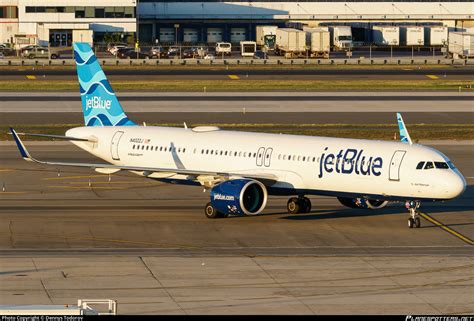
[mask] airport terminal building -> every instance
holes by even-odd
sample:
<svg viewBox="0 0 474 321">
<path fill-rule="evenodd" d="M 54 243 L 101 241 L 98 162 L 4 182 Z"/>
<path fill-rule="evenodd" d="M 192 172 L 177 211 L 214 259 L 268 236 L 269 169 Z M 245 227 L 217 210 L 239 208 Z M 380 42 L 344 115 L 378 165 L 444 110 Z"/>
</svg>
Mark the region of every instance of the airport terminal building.
<svg viewBox="0 0 474 321">
<path fill-rule="evenodd" d="M 138 26 L 140 43 L 212 43 L 223 41 L 237 43 L 243 40 L 255 40 L 257 25 L 275 25 L 281 27 L 293 27 L 327 25 L 352 25 L 354 41 L 371 42 L 371 33 L 366 31 L 375 25 L 444 25 L 454 29 L 474 27 L 474 4 L 469 0 L 451 1 L 436 1 L 430 0 L 408 1 L 310 0 L 296 1 L 190 0 L 77 0 L 73 2 L 64 0 L 0 0 L 0 43 L 9 42 L 16 44 L 35 43 L 57 46 L 70 46 L 72 41 L 102 42 L 114 35 L 116 41 L 133 41 Z"/>
</svg>

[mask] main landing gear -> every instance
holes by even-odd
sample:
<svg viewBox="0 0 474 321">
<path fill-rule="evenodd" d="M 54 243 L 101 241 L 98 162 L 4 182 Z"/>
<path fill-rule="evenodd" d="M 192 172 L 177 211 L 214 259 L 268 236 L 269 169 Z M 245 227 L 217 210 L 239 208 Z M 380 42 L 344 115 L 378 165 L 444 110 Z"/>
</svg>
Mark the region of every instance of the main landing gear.
<svg viewBox="0 0 474 321">
<path fill-rule="evenodd" d="M 311 210 L 311 203 L 310 199 L 304 196 L 300 195 L 299 197 L 293 197 L 288 200 L 287 206 L 287 210 L 289 214 L 309 213 Z"/>
<path fill-rule="evenodd" d="M 213 206 L 211 202 L 210 202 L 206 204 L 205 209 L 205 213 L 206 217 L 211 219 L 218 218 L 224 218 L 228 217 L 228 214 L 226 213 L 222 213 L 217 211 L 217 209 Z"/>
<path fill-rule="evenodd" d="M 420 221 L 419 212 L 416 210 L 420 207 L 421 203 L 418 201 L 407 201 L 405 204 L 406 208 L 409 210 L 409 214 L 410 216 L 408 220 L 408 227 L 411 228 L 419 228 L 421 225 Z"/>
</svg>

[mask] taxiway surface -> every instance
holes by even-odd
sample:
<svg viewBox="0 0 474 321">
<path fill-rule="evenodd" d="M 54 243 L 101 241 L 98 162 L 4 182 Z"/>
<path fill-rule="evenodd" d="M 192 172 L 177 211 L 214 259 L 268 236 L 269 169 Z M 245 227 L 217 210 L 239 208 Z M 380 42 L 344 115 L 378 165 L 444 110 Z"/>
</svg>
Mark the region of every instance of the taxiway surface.
<svg viewBox="0 0 474 321">
<path fill-rule="evenodd" d="M 474 171 L 472 165 L 474 150 L 472 143 L 441 142 L 434 146 L 449 156 L 467 178 L 468 188 L 458 200 L 437 204 L 423 204 L 422 210 L 442 226 L 425 219 L 420 229 L 407 229 L 407 214 L 403 206 L 392 206 L 376 211 L 346 209 L 331 197 L 311 197 L 314 209 L 308 214 L 290 215 L 285 212 L 286 198 L 272 197 L 263 215 L 212 220 L 206 219 L 202 210 L 209 197 L 201 188 L 159 184 L 131 174 L 114 175 L 111 179 L 88 170 L 64 169 L 58 177 L 58 170 L 22 161 L 12 142 L 0 144 L 0 181 L 5 190 L 0 195 L 0 301 L 5 304 L 72 304 L 82 298 L 109 298 L 119 300 L 119 313 L 168 313 L 179 314 L 198 313 L 331 314 L 335 313 L 462 314 L 474 313 L 474 262 L 472 240 L 474 236 Z M 98 161 L 67 143 L 27 142 L 30 151 L 39 158 L 81 161 Z"/>
</svg>

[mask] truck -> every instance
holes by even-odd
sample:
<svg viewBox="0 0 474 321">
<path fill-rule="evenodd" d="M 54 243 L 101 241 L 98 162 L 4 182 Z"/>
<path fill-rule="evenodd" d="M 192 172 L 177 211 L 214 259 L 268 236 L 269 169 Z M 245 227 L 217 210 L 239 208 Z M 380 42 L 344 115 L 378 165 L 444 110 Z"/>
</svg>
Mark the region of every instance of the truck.
<svg viewBox="0 0 474 321">
<path fill-rule="evenodd" d="M 215 53 L 217 57 L 225 55 L 226 56 L 230 56 L 231 54 L 232 47 L 231 43 L 225 42 L 217 42 L 216 45 L 215 49 Z"/>
<path fill-rule="evenodd" d="M 253 57 L 256 50 L 257 45 L 255 41 L 242 41 L 240 42 L 241 50 L 241 56 L 244 57 Z"/>
<path fill-rule="evenodd" d="M 318 58 L 316 57 L 329 58 L 330 46 L 331 48 L 330 41 L 330 32 L 321 28 L 306 28 L 302 29 L 306 32 L 306 41 L 308 48 L 310 58 L 311 57 Z"/>
<path fill-rule="evenodd" d="M 474 58 L 474 33 L 456 32 L 449 32 L 448 43 L 448 51 L 451 56 L 456 59 L 459 58 Z"/>
<path fill-rule="evenodd" d="M 372 26 L 372 38 L 375 45 L 384 46 L 389 46 L 387 45 L 394 46 L 392 45 L 398 46 L 400 41 L 400 30 L 398 26 Z"/>
<path fill-rule="evenodd" d="M 329 30 L 331 34 L 331 46 L 336 49 L 351 50 L 353 44 L 352 43 L 352 31 L 351 26 L 331 26 L 330 25 Z"/>
<path fill-rule="evenodd" d="M 443 46 L 447 44 L 448 40 L 448 27 L 442 26 L 428 26 L 424 28 L 424 33 L 425 45 L 428 46 Z"/>
<path fill-rule="evenodd" d="M 264 26 L 256 26 L 256 44 L 261 47 L 265 47 L 268 50 L 273 50 L 275 49 L 276 39 L 276 32 L 278 28 L 278 26 L 266 25 Z"/>
<path fill-rule="evenodd" d="M 400 34 L 401 45 L 406 46 L 420 46 L 424 45 L 424 30 L 422 26 L 403 26 L 405 27 L 401 27 Z"/>
<path fill-rule="evenodd" d="M 290 58 L 305 55 L 306 51 L 306 32 L 297 29 L 287 28 L 279 28 L 276 32 L 276 41 L 275 52 L 276 54 L 285 56 L 286 58 Z"/>
</svg>

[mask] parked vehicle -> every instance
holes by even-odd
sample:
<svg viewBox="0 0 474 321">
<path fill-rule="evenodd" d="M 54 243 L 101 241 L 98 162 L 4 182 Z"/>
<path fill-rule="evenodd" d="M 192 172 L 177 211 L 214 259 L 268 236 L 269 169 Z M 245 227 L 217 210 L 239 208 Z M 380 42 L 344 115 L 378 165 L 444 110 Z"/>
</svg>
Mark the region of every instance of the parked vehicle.
<svg viewBox="0 0 474 321">
<path fill-rule="evenodd" d="M 11 48 L 7 46 L 3 45 L 0 45 L 0 53 L 4 55 L 2 56 L 9 56 L 14 55 L 15 51 Z"/>
<path fill-rule="evenodd" d="M 257 26 L 256 29 L 256 43 L 261 47 L 265 46 L 267 49 L 271 50 L 275 49 L 276 41 L 276 32 L 278 28 L 278 26 L 274 26 L 268 25 L 270 26 Z"/>
<path fill-rule="evenodd" d="M 180 56 L 180 51 L 181 51 L 179 47 L 170 47 L 168 50 L 167 54 L 168 58 L 179 58 Z"/>
<path fill-rule="evenodd" d="M 257 46 L 255 41 L 242 41 L 240 42 L 241 50 L 241 56 L 244 57 L 253 57 L 254 53 L 256 52 L 256 48 Z"/>
<path fill-rule="evenodd" d="M 187 48 L 189 49 L 185 49 L 182 53 L 182 58 L 195 58 L 199 56 L 197 48 Z"/>
<path fill-rule="evenodd" d="M 1 51 L 0 53 L 0 59 L 4 59 L 5 57 L 5 56 Z"/>
<path fill-rule="evenodd" d="M 123 48 L 118 48 L 115 54 L 116 57 L 119 58 L 120 58 L 120 55 L 124 55 L 122 54 L 128 51 L 133 50 L 135 49 L 131 47 L 125 47 Z"/>
<path fill-rule="evenodd" d="M 283 55 L 288 58 L 296 57 L 302 55 L 306 54 L 306 32 L 297 29 L 287 28 L 279 28 L 276 32 L 276 45 L 275 52 L 279 55 Z"/>
<path fill-rule="evenodd" d="M 397 26 L 372 26 L 372 32 L 373 40 L 376 45 L 383 46 L 390 46 L 388 45 L 397 46 L 400 44 L 400 28 Z"/>
<path fill-rule="evenodd" d="M 150 57 L 151 58 L 166 58 L 168 57 L 167 53 L 162 46 L 152 46 L 148 54 Z"/>
<path fill-rule="evenodd" d="M 352 38 L 352 31 L 351 26 L 330 26 L 329 29 L 331 36 L 331 45 L 336 49 L 340 49 L 349 50 L 351 49 L 353 45 Z"/>
<path fill-rule="evenodd" d="M 108 51 L 113 55 L 116 56 L 119 49 L 126 48 L 132 48 L 126 45 L 117 45 L 113 47 Z"/>
<path fill-rule="evenodd" d="M 216 57 L 212 54 L 209 53 L 205 55 L 204 58 L 206 60 L 214 60 L 215 58 Z"/>
<path fill-rule="evenodd" d="M 448 42 L 448 27 L 444 26 L 426 26 L 424 30 L 425 31 L 424 36 L 425 41 L 425 45 L 430 46 L 442 46 L 447 44 Z"/>
<path fill-rule="evenodd" d="M 306 34 L 306 41 L 308 48 L 309 56 L 316 58 L 316 57 L 329 58 L 330 46 L 330 35 L 329 31 L 319 28 L 307 28 L 303 30 L 305 30 Z"/>
<path fill-rule="evenodd" d="M 256 59 L 268 59 L 268 54 L 266 52 L 262 51 L 255 51 L 254 55 L 253 53 L 253 58 Z"/>
<path fill-rule="evenodd" d="M 25 57 L 29 59 L 46 58 L 54 59 L 58 59 L 60 56 L 58 52 L 51 52 L 51 55 L 48 48 L 46 47 L 38 47 L 30 51 L 24 51 L 23 53 L 23 57 Z"/>
<path fill-rule="evenodd" d="M 454 32 L 450 32 L 449 35 L 448 52 L 455 58 L 470 58 L 474 57 L 474 33 Z"/>
<path fill-rule="evenodd" d="M 400 32 L 400 44 L 404 46 L 420 46 L 424 45 L 424 28 L 421 26 L 402 26 Z"/>
<path fill-rule="evenodd" d="M 28 45 L 26 46 L 21 48 L 20 51 L 20 56 L 25 57 L 29 54 L 28 53 L 32 51 L 37 49 L 38 48 L 44 48 L 44 47 L 37 45 Z"/>
<path fill-rule="evenodd" d="M 217 44 L 216 42 L 215 52 L 216 56 L 223 56 L 221 55 L 230 56 L 231 54 L 231 43 L 223 42 L 218 42 Z"/>
<path fill-rule="evenodd" d="M 133 49 L 122 52 L 119 52 L 117 56 L 118 58 L 123 59 L 148 59 L 150 58 L 148 54 L 143 52 L 137 51 L 136 51 Z"/>
<path fill-rule="evenodd" d="M 128 45 L 127 43 L 123 43 L 120 42 L 116 43 L 108 43 L 107 46 L 107 51 L 115 55 L 112 51 L 116 51 L 119 47 L 128 47 Z"/>
</svg>

